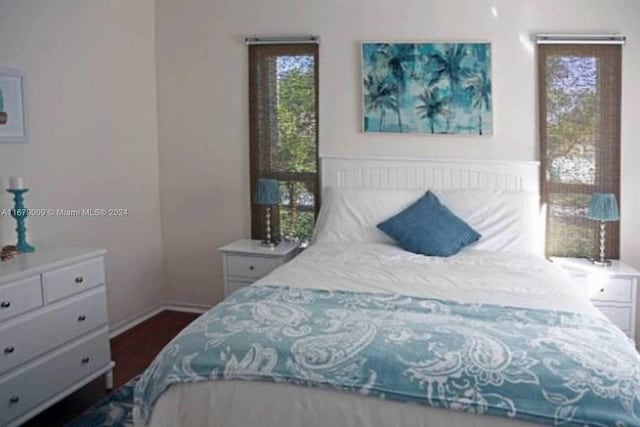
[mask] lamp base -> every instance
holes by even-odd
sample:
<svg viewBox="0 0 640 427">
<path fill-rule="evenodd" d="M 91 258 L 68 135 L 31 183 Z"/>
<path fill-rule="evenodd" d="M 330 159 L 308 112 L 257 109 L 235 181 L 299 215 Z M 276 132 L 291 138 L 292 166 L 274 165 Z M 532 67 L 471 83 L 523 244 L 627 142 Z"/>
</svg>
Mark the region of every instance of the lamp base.
<svg viewBox="0 0 640 427">
<path fill-rule="evenodd" d="M 35 247 L 25 242 L 21 242 L 23 243 L 18 243 L 16 247 L 18 252 L 21 253 L 28 253 L 33 252 L 35 251 Z"/>
<path fill-rule="evenodd" d="M 268 240 L 264 240 L 261 242 L 261 246 L 271 248 L 275 248 L 278 244 L 279 243 Z"/>
<path fill-rule="evenodd" d="M 611 264 L 611 260 L 606 259 L 594 258 L 589 258 L 589 259 L 594 265 L 602 267 L 610 267 L 612 263 Z"/>
<path fill-rule="evenodd" d="M 35 247 L 27 243 L 26 236 L 26 229 L 25 222 L 28 215 L 24 203 L 24 194 L 30 190 L 22 187 L 21 189 L 7 189 L 6 191 L 14 195 L 14 208 L 12 211 L 11 216 L 17 221 L 17 228 L 15 229 L 17 233 L 17 241 L 16 248 L 19 253 L 29 253 L 35 251 Z"/>
</svg>

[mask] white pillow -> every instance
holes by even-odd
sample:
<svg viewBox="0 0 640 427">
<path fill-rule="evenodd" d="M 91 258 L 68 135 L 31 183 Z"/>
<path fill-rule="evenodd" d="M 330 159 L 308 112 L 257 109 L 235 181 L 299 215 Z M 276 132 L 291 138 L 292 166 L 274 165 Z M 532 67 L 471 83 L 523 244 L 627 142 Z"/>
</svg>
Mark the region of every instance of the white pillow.
<svg viewBox="0 0 640 427">
<path fill-rule="evenodd" d="M 491 251 L 543 256 L 543 233 L 541 227 L 541 213 L 539 196 L 533 193 L 503 190 L 432 190 L 439 197 L 440 201 L 482 235 L 480 239 L 468 248 Z"/>
<path fill-rule="evenodd" d="M 434 190 L 440 201 L 482 235 L 481 239 L 468 247 L 482 250 L 536 255 L 541 256 L 543 252 L 541 236 L 539 199 L 537 195 L 531 193 L 501 190 Z M 393 190 L 359 189 L 331 187 L 323 193 L 323 203 L 316 225 L 313 242 L 334 242 L 339 241 L 388 243 L 394 241 L 377 228 L 377 224 L 405 209 L 424 194 L 427 190 Z"/>
<path fill-rule="evenodd" d="M 355 189 L 336 187 L 330 187 L 324 191 L 321 209 L 317 220 L 313 238 L 314 242 L 326 241 L 333 242 L 339 241 L 358 242 L 394 242 L 391 238 L 377 228 L 377 224 L 389 218 L 409 206 L 426 192 L 421 190 L 399 190 L 395 191 L 387 190 Z"/>
</svg>

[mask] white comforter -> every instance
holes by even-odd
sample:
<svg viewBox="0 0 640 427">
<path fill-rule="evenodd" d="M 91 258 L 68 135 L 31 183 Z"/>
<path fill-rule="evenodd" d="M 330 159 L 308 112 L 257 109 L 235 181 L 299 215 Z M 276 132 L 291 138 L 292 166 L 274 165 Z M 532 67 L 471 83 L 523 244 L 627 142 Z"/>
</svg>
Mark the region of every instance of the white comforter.
<svg viewBox="0 0 640 427">
<path fill-rule="evenodd" d="M 474 302 L 566 311 L 601 316 L 582 291 L 574 286 L 557 267 L 545 259 L 468 250 L 450 258 L 443 259 L 410 254 L 390 244 L 359 243 L 355 244 L 319 243 L 310 247 L 296 258 L 259 281 L 254 285 L 274 285 L 304 288 L 339 289 L 367 292 L 391 292 L 414 296 L 439 298 L 465 302 Z M 386 401 L 345 393 L 279 384 L 233 381 L 174 385 L 156 402 L 150 426 L 282 427 L 297 426 L 320 427 L 346 426 L 371 427 L 392 426 L 433 427 L 502 427 L 529 426 L 533 424 L 486 416 L 481 416 Z"/>
</svg>

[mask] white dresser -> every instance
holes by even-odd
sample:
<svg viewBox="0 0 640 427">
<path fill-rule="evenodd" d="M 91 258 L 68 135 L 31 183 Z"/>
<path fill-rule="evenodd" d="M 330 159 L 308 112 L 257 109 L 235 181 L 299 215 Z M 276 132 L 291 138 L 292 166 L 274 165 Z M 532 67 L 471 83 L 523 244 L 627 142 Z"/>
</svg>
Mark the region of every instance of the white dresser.
<svg viewBox="0 0 640 427">
<path fill-rule="evenodd" d="M 110 354 L 106 304 L 104 250 L 72 248 L 61 248 L 53 250 L 38 250 L 34 253 L 17 255 L 14 259 L 0 263 L 0 426 L 17 426 L 101 375 L 105 375 L 108 389 L 112 387 L 112 370 L 114 366 Z"/>
<path fill-rule="evenodd" d="M 595 306 L 617 326 L 631 338 L 635 340 L 637 288 L 640 272 L 618 260 L 612 260 L 612 265 L 608 267 L 602 267 L 592 264 L 587 258 L 558 258 L 550 259 L 568 273 L 573 281 L 582 289 Z"/>
<path fill-rule="evenodd" d="M 282 242 L 275 247 L 271 248 L 262 246 L 260 240 L 241 239 L 218 249 L 223 254 L 224 285 L 225 297 L 237 290 L 245 286 L 249 285 L 265 276 L 279 266 L 287 262 L 296 256 L 299 252 L 299 244 L 292 242 Z"/>
</svg>

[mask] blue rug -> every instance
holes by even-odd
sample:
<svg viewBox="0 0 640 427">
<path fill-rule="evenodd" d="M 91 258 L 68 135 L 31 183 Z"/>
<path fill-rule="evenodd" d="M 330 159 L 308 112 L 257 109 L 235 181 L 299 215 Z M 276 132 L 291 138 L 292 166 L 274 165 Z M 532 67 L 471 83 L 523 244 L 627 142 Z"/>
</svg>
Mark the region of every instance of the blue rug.
<svg viewBox="0 0 640 427">
<path fill-rule="evenodd" d="M 105 397 L 79 417 L 64 426 L 66 427 L 133 427 L 133 421 L 132 416 L 134 387 L 140 376 L 137 376 L 114 392 Z"/>
</svg>

